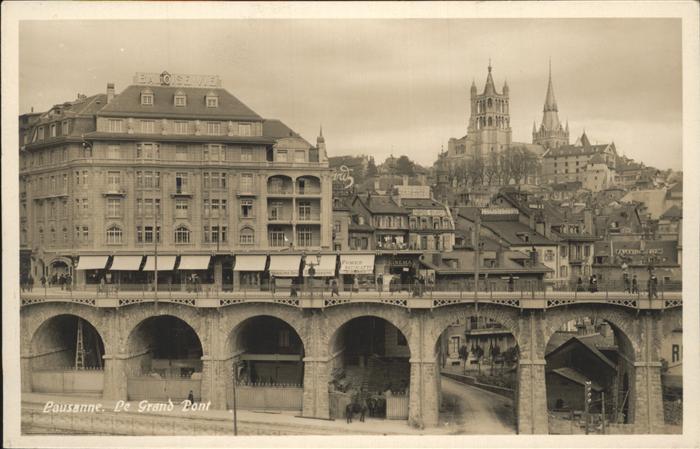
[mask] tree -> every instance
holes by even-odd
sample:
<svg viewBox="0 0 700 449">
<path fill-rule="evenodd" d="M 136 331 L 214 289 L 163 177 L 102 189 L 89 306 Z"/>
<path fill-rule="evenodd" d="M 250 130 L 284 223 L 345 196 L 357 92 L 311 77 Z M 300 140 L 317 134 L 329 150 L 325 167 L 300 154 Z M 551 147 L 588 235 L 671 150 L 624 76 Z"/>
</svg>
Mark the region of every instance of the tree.
<svg viewBox="0 0 700 449">
<path fill-rule="evenodd" d="M 484 178 L 484 161 L 480 158 L 471 158 L 467 163 L 467 173 L 471 181 L 471 185 L 474 186 L 483 184 Z"/>
<path fill-rule="evenodd" d="M 415 176 L 415 163 L 409 159 L 406 155 L 402 155 L 397 159 L 396 164 L 396 171 L 398 175 L 402 175 Z"/>
<path fill-rule="evenodd" d="M 484 166 L 484 174 L 487 184 L 491 185 L 495 182 L 499 181 L 499 177 L 500 167 L 498 155 L 494 152 L 491 152 Z"/>
<path fill-rule="evenodd" d="M 463 344 L 459 349 L 458 352 L 460 360 L 462 360 L 464 369 L 465 373 L 466 371 L 467 366 L 467 362 L 469 355 L 469 351 L 466 345 Z"/>
<path fill-rule="evenodd" d="M 378 172 L 378 170 L 376 166 L 375 161 L 373 156 L 370 156 L 367 167 L 366 172 L 366 176 L 369 177 L 373 177 L 377 176 Z"/>
<path fill-rule="evenodd" d="M 481 360 L 484 354 L 484 350 L 479 346 L 477 345 L 472 348 L 472 356 L 477 360 L 478 364 L 478 371 L 480 375 L 481 373 L 481 369 L 480 371 L 481 365 Z"/>
</svg>

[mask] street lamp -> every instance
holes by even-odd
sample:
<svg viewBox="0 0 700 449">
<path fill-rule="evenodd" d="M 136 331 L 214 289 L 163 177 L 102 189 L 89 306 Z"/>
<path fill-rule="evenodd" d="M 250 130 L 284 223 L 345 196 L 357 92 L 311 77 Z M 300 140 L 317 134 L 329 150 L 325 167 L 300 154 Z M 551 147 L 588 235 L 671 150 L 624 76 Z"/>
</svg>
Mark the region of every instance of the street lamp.
<svg viewBox="0 0 700 449">
<path fill-rule="evenodd" d="M 306 256 L 305 257 L 305 264 L 309 267 L 308 270 L 310 289 L 310 296 L 313 297 L 313 280 L 316 273 L 315 267 L 320 265 L 321 256 L 317 253 L 315 256 L 315 263 Z"/>
</svg>

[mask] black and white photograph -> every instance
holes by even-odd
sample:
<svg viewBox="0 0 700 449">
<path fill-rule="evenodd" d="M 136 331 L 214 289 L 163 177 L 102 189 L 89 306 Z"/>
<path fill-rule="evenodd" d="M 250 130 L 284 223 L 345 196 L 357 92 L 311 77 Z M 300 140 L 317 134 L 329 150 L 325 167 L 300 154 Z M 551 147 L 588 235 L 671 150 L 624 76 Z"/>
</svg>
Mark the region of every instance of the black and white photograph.
<svg viewBox="0 0 700 449">
<path fill-rule="evenodd" d="M 15 433 L 4 440 L 6 447 L 192 445 L 339 445 L 348 437 L 356 446 L 493 445 L 546 445 L 555 436 L 570 445 L 698 447 L 698 179 L 698 2 L 611 2 L 607 13 L 599 2 L 525 2 L 515 11 L 506 2 L 373 4 L 120 2 L 3 4 L 3 362 L 6 416 L 13 416 Z M 123 437 L 159 437 L 131 444 Z"/>
</svg>

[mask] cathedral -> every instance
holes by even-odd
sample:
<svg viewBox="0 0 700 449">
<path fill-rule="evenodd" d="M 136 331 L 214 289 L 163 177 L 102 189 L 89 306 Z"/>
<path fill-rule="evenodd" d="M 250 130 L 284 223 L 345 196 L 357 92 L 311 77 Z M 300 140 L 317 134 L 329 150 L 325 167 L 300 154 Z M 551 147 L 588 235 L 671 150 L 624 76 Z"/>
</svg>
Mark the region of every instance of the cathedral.
<svg viewBox="0 0 700 449">
<path fill-rule="evenodd" d="M 569 126 L 567 121 L 565 129 L 559 121 L 557 104 L 554 95 L 551 72 L 551 64 L 550 62 L 548 87 L 543 112 L 543 119 L 538 130 L 533 122 L 532 143 L 540 145 L 547 150 L 569 144 Z"/>
</svg>

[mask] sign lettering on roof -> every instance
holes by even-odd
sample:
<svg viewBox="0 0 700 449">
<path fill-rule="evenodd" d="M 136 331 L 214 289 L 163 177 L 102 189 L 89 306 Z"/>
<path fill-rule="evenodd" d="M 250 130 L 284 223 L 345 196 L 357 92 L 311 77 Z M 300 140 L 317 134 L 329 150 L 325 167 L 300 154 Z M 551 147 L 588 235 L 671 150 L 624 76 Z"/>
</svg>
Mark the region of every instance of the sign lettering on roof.
<svg viewBox="0 0 700 449">
<path fill-rule="evenodd" d="M 336 169 L 332 176 L 332 181 L 337 183 L 338 185 L 342 185 L 342 189 L 350 189 L 354 184 L 354 179 L 352 175 L 353 170 L 349 168 L 345 165 L 342 165 Z"/>
<path fill-rule="evenodd" d="M 217 88 L 221 88 L 222 84 L 218 75 L 172 74 L 164 71 L 160 73 L 155 73 L 137 72 L 134 76 L 133 83 L 139 85 L 182 87 Z"/>
</svg>

